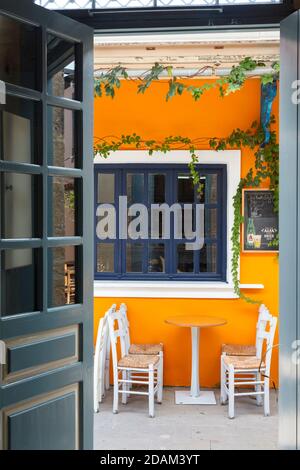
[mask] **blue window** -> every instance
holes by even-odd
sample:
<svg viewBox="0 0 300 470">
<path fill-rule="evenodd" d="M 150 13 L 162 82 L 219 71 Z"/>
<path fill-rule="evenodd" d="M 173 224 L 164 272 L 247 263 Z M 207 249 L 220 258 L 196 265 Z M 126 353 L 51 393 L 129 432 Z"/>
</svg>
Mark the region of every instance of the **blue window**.
<svg viewBox="0 0 300 470">
<path fill-rule="evenodd" d="M 140 166 L 131 164 L 114 166 L 115 165 L 95 165 L 95 279 L 144 280 L 179 280 L 226 281 L 226 253 L 227 239 L 226 218 L 227 196 L 227 182 L 226 165 L 197 165 L 200 176 L 200 189 L 194 186 L 187 165 L 160 164 L 156 166 L 145 164 Z M 154 204 L 158 207 L 165 204 L 168 208 L 176 204 L 182 216 L 176 218 L 171 209 L 169 229 L 165 224 L 165 219 L 160 212 L 154 220 L 149 207 Z M 191 234 L 197 234 L 197 213 L 202 208 L 201 226 L 204 237 L 198 249 L 191 249 L 186 243 L 192 243 Z M 109 223 L 110 231 L 108 236 L 108 224 L 103 223 L 108 214 L 103 204 L 115 213 L 114 224 Z M 143 222 L 138 223 L 137 218 L 142 214 L 134 211 L 134 204 L 143 204 L 147 210 L 144 214 Z M 182 210 L 188 208 L 190 216 Z M 126 211 L 122 210 L 126 202 Z M 100 206 L 104 209 L 99 212 Z M 185 222 L 190 230 L 186 229 Z M 134 233 L 132 227 L 136 229 Z"/>
</svg>

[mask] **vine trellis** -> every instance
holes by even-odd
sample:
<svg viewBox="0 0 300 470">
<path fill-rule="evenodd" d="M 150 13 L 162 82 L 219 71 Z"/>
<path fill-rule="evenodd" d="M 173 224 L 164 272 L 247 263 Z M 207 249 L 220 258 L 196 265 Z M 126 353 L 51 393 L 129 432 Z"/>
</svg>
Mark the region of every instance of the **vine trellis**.
<svg viewBox="0 0 300 470">
<path fill-rule="evenodd" d="M 117 90 L 121 88 L 122 80 L 138 82 L 137 92 L 144 94 L 154 82 L 161 82 L 161 78 L 168 77 L 168 90 L 165 97 L 167 101 L 176 96 L 180 96 L 184 93 L 189 93 L 195 101 L 198 101 L 204 93 L 212 89 L 218 89 L 221 97 L 226 96 L 240 89 L 244 84 L 247 78 L 249 72 L 255 73 L 255 69 L 267 67 L 265 63 L 254 59 L 250 57 L 246 57 L 236 65 L 232 67 L 228 75 L 211 80 L 200 86 L 185 83 L 185 79 L 200 78 L 205 78 L 204 74 L 206 70 L 211 69 L 217 74 L 218 72 L 213 66 L 205 66 L 201 68 L 193 75 L 188 75 L 180 79 L 175 75 L 176 71 L 172 66 L 165 66 L 156 62 L 151 69 L 145 71 L 140 77 L 130 77 L 129 70 L 120 65 L 114 67 L 102 73 L 94 79 L 94 90 L 95 96 L 101 97 L 104 95 L 114 98 Z M 275 61 L 271 66 L 271 70 L 267 73 L 260 75 L 261 83 L 265 85 L 271 83 L 279 78 L 279 63 Z"/>
<path fill-rule="evenodd" d="M 249 303 L 259 303 L 240 291 L 239 264 L 241 249 L 240 228 L 243 221 L 242 210 L 242 189 L 246 187 L 259 187 L 263 181 L 268 183 L 270 188 L 274 190 L 275 211 L 278 211 L 279 199 L 279 147 L 276 132 L 271 129 L 267 143 L 265 137 L 265 131 L 259 122 L 253 122 L 250 128 L 245 131 L 238 128 L 232 131 L 227 138 L 211 137 L 205 137 L 194 139 L 178 135 L 166 137 L 162 140 L 144 139 L 135 133 L 118 137 L 99 138 L 95 140 L 94 153 L 106 158 L 113 152 L 123 148 L 145 149 L 151 155 L 156 152 L 166 153 L 171 150 L 184 149 L 189 151 L 191 158 L 189 165 L 190 172 L 194 183 L 201 192 L 200 176 L 196 168 L 197 163 L 199 163 L 196 150 L 207 142 L 211 149 L 217 150 L 234 149 L 243 147 L 251 149 L 254 153 L 254 165 L 240 181 L 236 193 L 233 198 L 234 220 L 231 233 L 232 252 L 231 269 L 235 294 Z M 172 77 L 172 70 L 168 67 L 157 64 L 143 76 L 139 78 L 138 93 L 144 93 L 153 82 L 159 79 L 160 75 L 167 71 L 170 77 L 168 91 L 166 97 L 167 101 L 175 95 L 180 95 L 184 92 L 190 93 L 197 102 L 204 92 L 213 88 L 218 88 L 222 97 L 240 89 L 245 83 L 247 77 L 246 72 L 265 65 L 250 58 L 245 58 L 239 65 L 232 67 L 230 74 L 212 82 L 201 86 L 191 86 L 178 81 L 176 77 Z M 103 89 L 106 96 L 114 97 L 116 88 L 120 88 L 121 84 L 120 78 L 129 79 L 126 69 L 120 66 L 113 68 L 102 76 L 95 79 L 95 96 L 103 96 Z M 278 63 L 273 63 L 271 73 L 266 74 L 261 77 L 262 84 L 272 83 L 278 79 L 279 67 Z M 274 248 L 278 246 L 279 241 L 277 237 L 273 243 Z M 275 124 L 275 120 L 272 116 L 269 125 Z"/>
</svg>

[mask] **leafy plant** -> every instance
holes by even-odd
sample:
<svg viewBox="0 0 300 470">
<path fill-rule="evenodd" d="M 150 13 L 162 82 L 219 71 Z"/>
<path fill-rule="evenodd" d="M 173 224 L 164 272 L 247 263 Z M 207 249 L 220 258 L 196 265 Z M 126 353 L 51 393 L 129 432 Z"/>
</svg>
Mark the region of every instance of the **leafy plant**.
<svg viewBox="0 0 300 470">
<path fill-rule="evenodd" d="M 135 81 L 139 82 L 138 87 L 138 93 L 144 94 L 150 87 L 155 82 L 164 77 L 169 77 L 166 99 L 168 101 L 177 95 L 180 96 L 184 93 L 190 94 L 195 101 L 198 101 L 206 91 L 217 88 L 219 89 L 220 96 L 223 97 L 235 92 L 243 87 L 247 77 L 247 73 L 254 71 L 259 67 L 266 67 L 265 63 L 255 60 L 250 57 L 246 57 L 237 65 L 232 67 L 228 75 L 208 82 L 200 86 L 188 85 L 177 77 L 173 75 L 173 66 L 166 66 L 156 63 L 152 67 L 139 77 L 134 78 L 129 76 L 128 70 L 120 65 L 112 68 L 95 79 L 94 89 L 95 91 L 95 96 L 102 97 L 104 92 L 105 95 L 114 98 L 116 90 L 121 87 L 121 79 Z M 273 72 L 261 75 L 261 82 L 264 84 L 277 80 L 279 76 L 279 62 L 274 62 L 271 67 Z M 198 72 L 193 75 L 193 78 L 203 77 L 203 73 L 208 67 L 201 67 Z M 192 78 L 189 76 L 181 78 Z"/>
<path fill-rule="evenodd" d="M 240 282 L 239 277 L 239 265 L 241 248 L 240 235 L 240 227 L 243 222 L 242 209 L 242 189 L 246 187 L 259 187 L 263 181 L 267 182 L 270 188 L 274 190 L 275 210 L 278 211 L 279 195 L 278 187 L 279 183 L 279 148 L 275 131 L 272 131 L 270 140 L 268 144 L 263 145 L 265 135 L 263 130 L 257 122 L 253 122 L 250 129 L 244 131 L 240 129 L 236 129 L 226 138 L 220 138 L 214 137 L 209 139 L 209 145 L 211 149 L 220 150 L 224 150 L 230 148 L 238 148 L 247 147 L 254 150 L 254 167 L 250 168 L 246 176 L 240 180 L 236 193 L 233 198 L 234 218 L 231 234 L 232 256 L 231 262 L 232 270 L 232 275 L 235 293 L 246 301 L 252 303 L 259 303 L 248 297 L 242 293 L 239 286 Z M 200 176 L 197 168 L 198 158 L 196 154 L 196 149 L 202 139 L 197 139 L 191 140 L 190 138 L 181 136 L 170 136 L 165 138 L 161 141 L 149 140 L 144 140 L 135 133 L 131 135 L 122 135 L 121 138 L 115 138 L 108 140 L 102 139 L 95 145 L 94 154 L 100 154 L 103 158 L 107 158 L 111 152 L 126 148 L 147 149 L 150 156 L 156 151 L 166 153 L 171 150 L 180 149 L 185 149 L 189 151 L 191 158 L 189 165 L 190 172 L 194 183 L 197 187 L 199 192 L 203 190 L 200 180 Z M 274 247 L 278 247 L 278 238 L 272 242 Z M 275 122 L 273 117 L 271 123 Z"/>
<path fill-rule="evenodd" d="M 121 85 L 120 78 L 127 79 L 129 78 L 128 74 L 125 68 L 120 66 L 117 66 L 102 74 L 98 77 L 94 79 L 94 92 L 95 96 L 102 97 L 104 90 L 105 95 L 114 98 L 115 94 L 115 88 L 119 89 Z"/>
<path fill-rule="evenodd" d="M 218 150 L 222 150 L 226 148 L 236 148 L 247 147 L 255 151 L 254 154 L 255 159 L 254 164 L 254 168 L 250 168 L 247 174 L 240 182 L 236 193 L 233 199 L 234 217 L 234 221 L 231 235 L 232 253 L 232 274 L 235 293 L 248 302 L 257 303 L 256 301 L 246 296 L 240 291 L 239 284 L 239 264 L 241 248 L 240 235 L 240 227 L 243 222 L 242 209 L 242 189 L 246 187 L 259 187 L 262 182 L 266 181 L 270 188 L 274 190 L 274 205 L 277 212 L 279 208 L 279 148 L 275 131 L 272 131 L 270 140 L 268 144 L 264 145 L 264 131 L 255 121 L 249 130 L 245 131 L 238 129 L 233 131 L 230 136 L 224 139 L 220 139 L 214 138 L 210 140 L 210 147 Z M 279 244 L 278 236 L 272 243 L 273 248 L 277 248 Z M 271 123 L 275 122 L 273 117 Z"/>
</svg>

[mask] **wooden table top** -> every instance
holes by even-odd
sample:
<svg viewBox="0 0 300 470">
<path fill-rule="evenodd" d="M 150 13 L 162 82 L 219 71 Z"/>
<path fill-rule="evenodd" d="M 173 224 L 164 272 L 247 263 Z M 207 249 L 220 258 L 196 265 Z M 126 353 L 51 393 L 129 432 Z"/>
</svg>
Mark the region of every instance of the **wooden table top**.
<svg viewBox="0 0 300 470">
<path fill-rule="evenodd" d="M 225 325 L 227 322 L 227 320 L 220 318 L 211 316 L 201 315 L 180 315 L 182 316 L 177 316 L 165 319 L 165 322 L 169 324 L 184 327 L 197 327 L 201 328 Z"/>
</svg>

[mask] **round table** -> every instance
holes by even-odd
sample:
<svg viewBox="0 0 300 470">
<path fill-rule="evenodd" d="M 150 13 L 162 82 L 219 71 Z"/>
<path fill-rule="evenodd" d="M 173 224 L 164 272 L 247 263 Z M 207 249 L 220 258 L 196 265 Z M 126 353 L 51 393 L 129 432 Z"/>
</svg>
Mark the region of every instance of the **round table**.
<svg viewBox="0 0 300 470">
<path fill-rule="evenodd" d="M 199 354 L 200 332 L 200 328 L 205 328 L 225 325 L 227 321 L 223 319 L 211 316 L 197 315 L 183 315 L 166 319 L 165 322 L 172 325 L 191 328 L 192 350 L 192 362 L 191 385 L 190 391 L 175 391 L 175 400 L 176 404 L 216 404 L 215 396 L 213 391 L 204 391 L 200 390 L 199 377 Z"/>
</svg>

